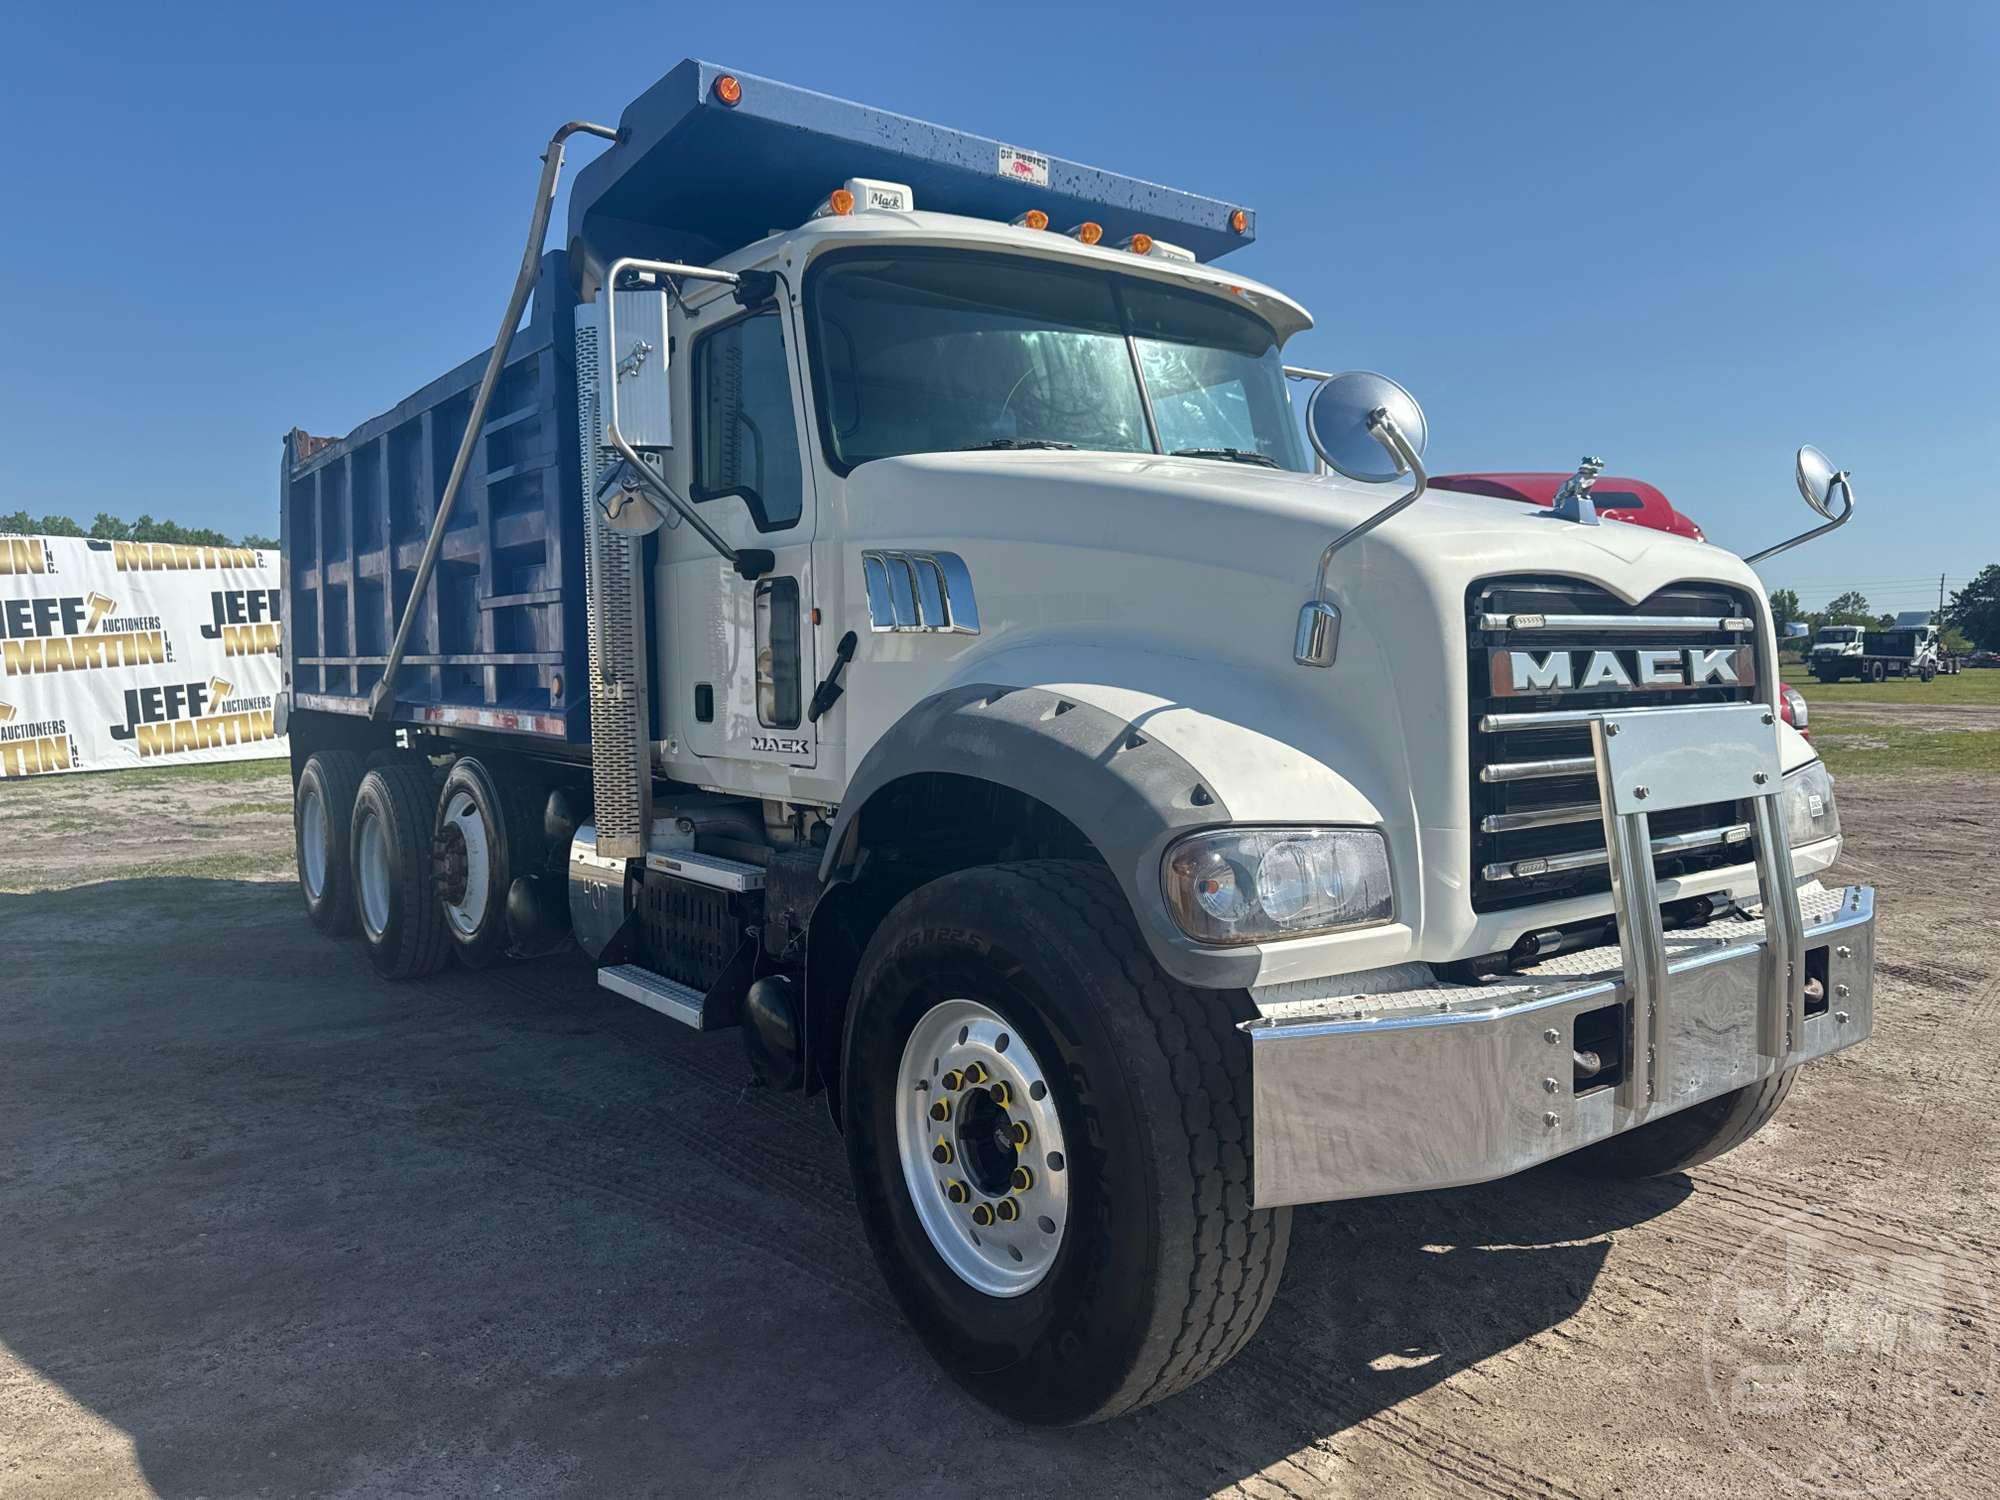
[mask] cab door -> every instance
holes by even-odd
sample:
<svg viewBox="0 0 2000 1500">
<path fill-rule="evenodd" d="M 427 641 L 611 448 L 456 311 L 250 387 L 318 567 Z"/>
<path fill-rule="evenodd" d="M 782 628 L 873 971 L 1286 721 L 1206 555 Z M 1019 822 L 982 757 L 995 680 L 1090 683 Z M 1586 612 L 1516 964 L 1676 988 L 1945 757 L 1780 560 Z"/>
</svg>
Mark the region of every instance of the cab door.
<svg viewBox="0 0 2000 1500">
<path fill-rule="evenodd" d="M 795 772 L 817 764 L 817 734 L 805 715 L 814 684 L 812 545 L 817 511 L 805 446 L 797 353 L 784 300 L 747 311 L 725 293 L 678 315 L 676 360 L 687 375 L 679 393 L 684 471 L 672 477 L 732 548 L 770 550 L 776 565 L 760 579 L 745 580 L 688 525 L 662 529 L 658 567 L 664 748 L 669 774 L 698 784 L 754 793 L 783 793 Z"/>
</svg>

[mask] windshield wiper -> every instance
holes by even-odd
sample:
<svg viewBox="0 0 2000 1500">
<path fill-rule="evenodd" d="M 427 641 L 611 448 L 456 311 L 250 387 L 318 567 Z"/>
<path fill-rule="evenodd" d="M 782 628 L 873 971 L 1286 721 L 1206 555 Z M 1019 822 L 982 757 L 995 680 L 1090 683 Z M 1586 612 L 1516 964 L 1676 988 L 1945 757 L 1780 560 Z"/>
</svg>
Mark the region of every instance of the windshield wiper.
<svg viewBox="0 0 2000 1500">
<path fill-rule="evenodd" d="M 1271 468 L 1281 467 L 1277 461 L 1264 454 L 1258 452 L 1228 447 L 1224 448 L 1192 448 L 1173 450 L 1170 456 L 1225 460 L 1238 463 Z"/>
<path fill-rule="evenodd" d="M 1077 444 L 1058 440 L 998 438 L 985 442 L 966 445 L 955 451 L 1012 450 L 1054 450 L 1073 451 Z"/>
</svg>

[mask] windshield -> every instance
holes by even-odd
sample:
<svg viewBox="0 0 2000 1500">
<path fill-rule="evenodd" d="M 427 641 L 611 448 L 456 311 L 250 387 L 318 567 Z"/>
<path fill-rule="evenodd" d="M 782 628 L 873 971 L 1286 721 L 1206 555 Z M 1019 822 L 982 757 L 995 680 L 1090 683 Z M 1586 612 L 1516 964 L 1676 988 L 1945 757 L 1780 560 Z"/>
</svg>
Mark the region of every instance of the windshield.
<svg viewBox="0 0 2000 1500">
<path fill-rule="evenodd" d="M 844 254 L 825 259 L 809 284 L 809 309 L 828 447 L 841 470 L 884 456 L 997 447 L 1069 447 L 1099 451 L 1188 453 L 1297 471 L 1306 470 L 1275 333 L 1261 318 L 1213 297 L 1107 271 L 980 253 L 912 249 Z"/>
<path fill-rule="evenodd" d="M 1825 627 L 1820 630 L 1816 638 L 1816 643 L 1839 644 L 1851 642 L 1861 637 L 1861 627 L 1853 626 L 1845 627 Z"/>
</svg>

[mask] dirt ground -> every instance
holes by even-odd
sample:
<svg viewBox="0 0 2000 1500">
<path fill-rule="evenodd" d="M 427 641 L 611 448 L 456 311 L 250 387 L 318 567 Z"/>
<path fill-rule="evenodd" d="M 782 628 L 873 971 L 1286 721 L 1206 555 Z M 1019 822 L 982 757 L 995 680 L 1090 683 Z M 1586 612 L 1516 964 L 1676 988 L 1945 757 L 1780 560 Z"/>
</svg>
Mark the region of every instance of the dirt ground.
<svg viewBox="0 0 2000 1500">
<path fill-rule="evenodd" d="M 1287 1279 L 1261 1336 L 1234 1365 L 1188 1394 L 1118 1424 L 1059 1434 L 1018 1429 L 973 1405 L 936 1374 L 880 1283 L 855 1219 L 839 1142 L 820 1103 L 750 1090 L 734 1034 L 698 1035 L 603 991 L 561 960 L 401 987 L 376 981 L 357 947 L 314 935 L 292 888 L 283 773 L 272 770 L 152 789 L 83 776 L 1 791 L 0 946 L 0 1494 L 971 1494 L 1526 1495 L 2000 1494 L 1993 1358 L 2000 1289 L 2000 1151 L 1992 1124 L 2000 1065 L 2000 781 L 1844 779 L 1845 876 L 1880 886 L 1878 1017 L 1872 1043 L 1808 1068 L 1776 1123 L 1735 1153 L 1686 1177 L 1608 1186 L 1553 1168 L 1475 1189 L 1300 1209 Z"/>
</svg>

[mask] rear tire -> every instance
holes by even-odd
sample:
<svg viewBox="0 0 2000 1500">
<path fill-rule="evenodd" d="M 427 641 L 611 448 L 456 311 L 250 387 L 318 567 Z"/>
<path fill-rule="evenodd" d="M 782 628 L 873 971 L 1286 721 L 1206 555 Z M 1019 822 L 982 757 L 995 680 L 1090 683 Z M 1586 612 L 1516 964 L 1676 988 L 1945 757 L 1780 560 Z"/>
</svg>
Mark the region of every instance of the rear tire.
<svg viewBox="0 0 2000 1500">
<path fill-rule="evenodd" d="M 1790 1093 L 1798 1071 L 1796 1067 L 1577 1151 L 1568 1161 L 1587 1175 L 1621 1178 L 1644 1178 L 1676 1173 L 1719 1157 L 1749 1139 L 1773 1117 Z"/>
<path fill-rule="evenodd" d="M 1870 664 L 1868 671 L 1869 678 L 1872 682 L 1881 683 L 1885 681 L 1887 675 L 1886 664 L 1879 660 Z"/>
<path fill-rule="evenodd" d="M 451 945 L 468 968 L 480 969 L 505 956 L 511 941 L 506 912 L 509 889 L 516 876 L 535 874 L 543 865 L 541 828 L 531 809 L 528 788 L 468 756 L 453 763 L 437 799 L 431 859 Z"/>
<path fill-rule="evenodd" d="M 844 1124 L 859 1210 L 884 1278 L 934 1357 L 974 1397 L 1012 1418 L 1045 1425 L 1105 1420 L 1177 1393 L 1221 1367 L 1245 1345 L 1267 1313 L 1287 1256 L 1291 1211 L 1252 1209 L 1249 1054 L 1230 995 L 1186 988 L 1156 968 L 1113 877 L 1098 865 L 1048 859 L 967 870 L 923 886 L 891 910 L 870 942 L 857 974 L 844 1047 Z M 952 1130 L 988 1092 L 951 1077 L 970 1058 L 950 1007 L 969 1005 L 1011 1036 L 989 1055 L 997 1071 L 1047 1082 L 1040 1115 L 1064 1144 L 1060 1161 L 1025 1143 L 1018 1159 L 1036 1172 L 1061 1171 L 1061 1204 L 1044 1206 L 1022 1191 L 1018 1238 L 992 1229 L 981 1270 L 978 1208 L 997 1208 L 1013 1190 L 974 1156 L 984 1136 L 964 1136 L 950 1165 L 933 1167 L 930 1140 L 900 1141 L 936 1099 L 950 1099 Z M 1031 1254 L 1023 1282 L 1005 1256 L 1024 1243 Z M 924 1082 L 905 1089 L 913 1039 Z M 946 1190 L 955 1177 L 973 1190 L 963 1203 Z M 1016 1280 L 997 1295 L 974 1282 Z M 920 1208 L 912 1195 L 921 1189 L 941 1196 Z M 969 1221 L 938 1226 L 940 1208 Z"/>
<path fill-rule="evenodd" d="M 363 777 L 355 799 L 351 840 L 351 876 L 361 933 L 377 972 L 390 979 L 408 979 L 435 973 L 448 959 L 450 952 L 444 910 L 437 893 L 431 865 L 431 831 L 437 796 L 435 779 L 428 764 L 403 762 L 380 765 Z"/>
<path fill-rule="evenodd" d="M 350 751 L 324 750 L 311 754 L 302 768 L 295 791 L 294 806 L 296 867 L 309 918 L 317 929 L 333 937 L 353 934 L 357 925 L 350 871 L 349 838 L 355 797 L 365 769 L 361 757 Z"/>
</svg>

